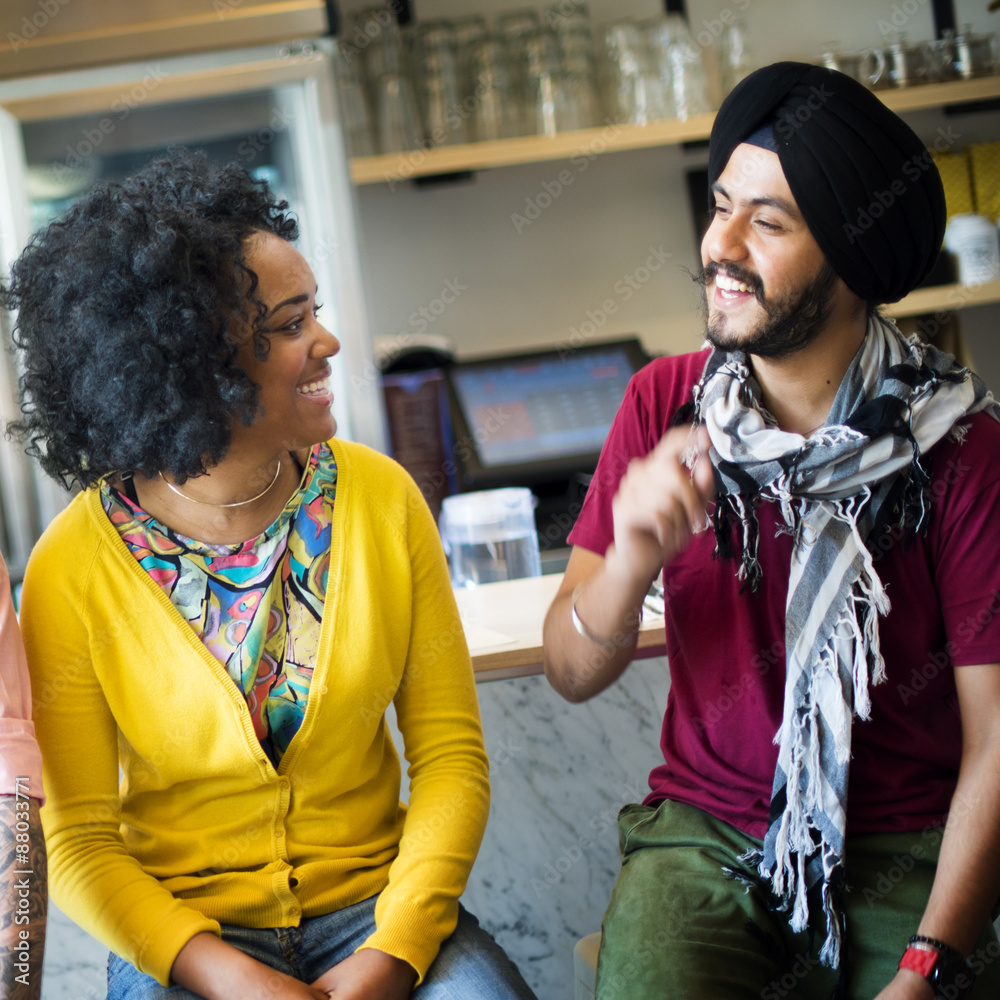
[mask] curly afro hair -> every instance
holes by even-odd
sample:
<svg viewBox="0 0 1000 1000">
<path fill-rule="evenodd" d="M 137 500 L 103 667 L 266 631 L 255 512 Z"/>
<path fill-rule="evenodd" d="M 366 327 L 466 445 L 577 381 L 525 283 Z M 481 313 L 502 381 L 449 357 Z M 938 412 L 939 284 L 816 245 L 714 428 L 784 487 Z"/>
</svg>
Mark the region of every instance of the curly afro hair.
<svg viewBox="0 0 1000 1000">
<path fill-rule="evenodd" d="M 266 308 L 255 296 L 257 277 L 244 260 L 246 240 L 256 232 L 268 232 L 290 241 L 298 237 L 297 225 L 285 202 L 276 202 L 266 185 L 236 165 L 216 168 L 202 155 L 174 148 L 121 183 L 99 184 L 57 221 L 35 235 L 12 268 L 10 286 L 0 289 L 2 304 L 18 313 L 13 337 L 22 362 L 21 390 L 23 419 L 10 428 L 48 473 L 66 485 L 92 486 L 112 472 L 141 470 L 148 476 L 164 470 L 179 482 L 203 473 L 225 455 L 235 419 L 250 425 L 259 413 L 258 389 L 237 362 L 234 335 L 250 314 L 256 355 L 265 358 L 269 344 L 259 327 Z"/>
</svg>

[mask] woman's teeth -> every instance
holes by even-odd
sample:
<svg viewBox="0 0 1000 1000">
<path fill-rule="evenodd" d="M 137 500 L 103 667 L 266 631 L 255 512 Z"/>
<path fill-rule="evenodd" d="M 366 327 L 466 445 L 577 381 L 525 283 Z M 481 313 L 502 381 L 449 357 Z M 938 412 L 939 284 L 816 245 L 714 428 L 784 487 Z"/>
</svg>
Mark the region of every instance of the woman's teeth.
<svg viewBox="0 0 1000 1000">
<path fill-rule="evenodd" d="M 327 391 L 329 387 L 327 378 L 319 380 L 302 385 L 298 387 L 297 391 L 302 394 L 307 395 L 315 395 Z"/>
</svg>

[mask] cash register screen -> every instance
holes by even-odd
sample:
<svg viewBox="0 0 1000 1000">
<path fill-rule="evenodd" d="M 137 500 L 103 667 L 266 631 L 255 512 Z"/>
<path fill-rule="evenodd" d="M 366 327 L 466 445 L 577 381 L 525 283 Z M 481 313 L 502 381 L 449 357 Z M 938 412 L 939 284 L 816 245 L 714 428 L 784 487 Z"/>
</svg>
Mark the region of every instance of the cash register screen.
<svg viewBox="0 0 1000 1000">
<path fill-rule="evenodd" d="M 448 369 L 458 414 L 456 452 L 475 453 L 473 462 L 465 462 L 468 472 L 467 485 L 491 479 L 510 479 L 520 473 L 561 473 L 592 470 L 632 375 L 649 360 L 635 339 L 461 363 Z"/>
</svg>

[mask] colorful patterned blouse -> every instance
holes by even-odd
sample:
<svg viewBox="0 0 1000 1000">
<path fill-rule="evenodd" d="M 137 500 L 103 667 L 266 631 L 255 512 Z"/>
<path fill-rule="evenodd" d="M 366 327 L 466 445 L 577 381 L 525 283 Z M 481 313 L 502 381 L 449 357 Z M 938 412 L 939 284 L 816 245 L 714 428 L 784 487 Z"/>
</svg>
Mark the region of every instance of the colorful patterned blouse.
<svg viewBox="0 0 1000 1000">
<path fill-rule="evenodd" d="M 332 452 L 325 443 L 312 448 L 300 485 L 276 520 L 261 534 L 239 545 L 212 545 L 183 536 L 157 521 L 122 492 L 105 484 L 100 489 L 105 512 L 140 565 L 163 590 L 209 651 L 222 663 L 248 703 L 258 740 L 275 767 L 301 724 L 307 704 L 319 638 L 326 590 L 337 470 Z"/>
</svg>

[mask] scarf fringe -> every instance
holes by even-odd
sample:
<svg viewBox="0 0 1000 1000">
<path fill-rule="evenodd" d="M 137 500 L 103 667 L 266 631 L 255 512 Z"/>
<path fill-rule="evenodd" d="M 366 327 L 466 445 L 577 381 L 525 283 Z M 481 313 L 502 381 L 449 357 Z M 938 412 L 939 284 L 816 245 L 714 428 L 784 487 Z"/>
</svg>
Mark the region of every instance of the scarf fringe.
<svg viewBox="0 0 1000 1000">
<path fill-rule="evenodd" d="M 843 914 L 845 875 L 841 859 L 830 852 L 823 855 L 822 905 L 827 924 L 827 935 L 820 953 L 820 963 L 832 968 L 839 967 L 845 932 L 845 920 Z"/>
<path fill-rule="evenodd" d="M 964 444 L 969 428 L 969 424 L 956 423 L 947 434 L 948 440 L 958 444 Z"/>
</svg>

